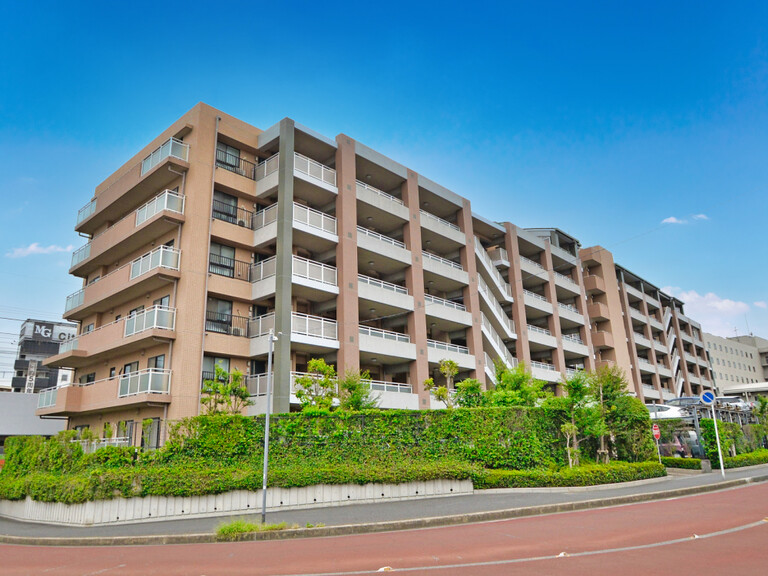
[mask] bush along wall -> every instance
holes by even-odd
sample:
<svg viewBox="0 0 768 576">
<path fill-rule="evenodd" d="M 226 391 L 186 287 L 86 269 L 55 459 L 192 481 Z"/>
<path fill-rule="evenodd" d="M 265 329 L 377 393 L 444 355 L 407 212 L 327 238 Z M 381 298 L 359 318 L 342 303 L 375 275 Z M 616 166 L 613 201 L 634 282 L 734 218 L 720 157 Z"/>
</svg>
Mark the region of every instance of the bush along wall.
<svg viewBox="0 0 768 576">
<path fill-rule="evenodd" d="M 505 407 L 427 411 L 320 412 L 279 415 L 272 417 L 270 432 L 270 486 L 294 487 L 323 483 L 398 483 L 416 480 L 473 478 L 479 487 L 501 485 L 509 480 L 488 480 L 487 471 L 557 470 L 565 464 L 564 443 L 558 424 L 562 416 L 547 408 L 509 408 Z M 10 438 L 6 445 L 6 466 L 0 473 L 0 498 L 21 499 L 28 495 L 38 500 L 73 503 L 105 498 L 155 495 L 186 496 L 216 493 L 239 489 L 254 490 L 260 489 L 264 419 L 218 414 L 187 419 L 176 423 L 164 448 L 142 454 L 136 463 L 132 459 L 132 448 L 104 448 L 85 455 L 68 432 L 46 441 L 39 438 Z M 631 473 L 620 467 L 601 474 L 598 467 L 588 472 L 570 472 L 564 475 L 530 473 L 525 485 L 538 481 L 543 485 L 563 485 L 555 482 L 588 482 L 581 477 L 618 481 L 641 474 L 657 474 L 649 468 L 641 466 Z M 637 453 L 632 453 L 630 442 L 621 448 L 631 459 L 640 459 L 647 448 L 650 424 L 640 422 L 626 433 L 643 439 Z"/>
</svg>

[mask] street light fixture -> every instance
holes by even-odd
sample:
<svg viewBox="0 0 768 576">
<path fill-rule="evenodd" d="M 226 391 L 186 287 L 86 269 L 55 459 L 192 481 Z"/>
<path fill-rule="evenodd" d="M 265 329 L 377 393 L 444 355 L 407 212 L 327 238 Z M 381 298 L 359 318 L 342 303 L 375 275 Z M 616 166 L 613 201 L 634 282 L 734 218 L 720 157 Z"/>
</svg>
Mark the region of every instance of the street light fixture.
<svg viewBox="0 0 768 576">
<path fill-rule="evenodd" d="M 269 432 L 271 405 L 272 383 L 272 360 L 274 344 L 278 339 L 274 334 L 273 329 L 269 329 L 268 338 L 269 345 L 268 352 L 267 379 L 266 414 L 265 422 L 264 443 L 263 475 L 262 490 L 262 502 L 261 523 L 265 525 L 268 469 L 269 441 Z"/>
</svg>

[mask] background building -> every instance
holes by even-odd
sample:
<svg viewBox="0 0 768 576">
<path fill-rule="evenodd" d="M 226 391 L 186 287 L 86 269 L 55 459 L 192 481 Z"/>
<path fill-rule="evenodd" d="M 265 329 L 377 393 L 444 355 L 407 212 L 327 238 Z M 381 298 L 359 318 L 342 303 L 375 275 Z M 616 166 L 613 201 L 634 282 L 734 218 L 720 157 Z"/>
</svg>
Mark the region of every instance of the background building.
<svg viewBox="0 0 768 576">
<path fill-rule="evenodd" d="M 298 405 L 292 384 L 313 357 L 322 357 L 340 372 L 369 370 L 383 408 L 429 408 L 434 402 L 422 382 L 431 376 L 440 381 L 439 361 L 451 358 L 459 367 L 458 380 L 469 377 L 491 384 L 497 360 L 514 367 L 520 360 L 553 388 L 575 370 L 595 368 L 594 337 L 604 338 L 605 326 L 615 339 L 598 347 L 600 363 L 614 362 L 626 371 L 638 396 L 658 399 L 711 386 L 697 324 L 682 314 L 682 304 L 613 264 L 611 254 L 599 248 L 582 250 L 577 239 L 555 228 L 522 229 L 508 222 L 494 222 L 472 211 L 470 201 L 344 135 L 331 139 L 287 119 L 263 131 L 200 103 L 96 188 L 96 196 L 78 212 L 76 230 L 91 240 L 73 254 L 70 273 L 83 278 L 83 288 L 66 299 L 65 318 L 79 323 L 78 337 L 62 344 L 58 355 L 46 361 L 47 366 L 75 368 L 75 383 L 41 394 L 38 414 L 68 416 L 71 425 L 134 431 L 131 439 L 138 444 L 138 428 L 149 445 L 162 441 L 164 422 L 199 413 L 201 380 L 212 377 L 216 367 L 241 371 L 256 402 L 252 412 L 265 411 L 266 371 L 269 331 L 276 333 L 273 410 L 286 411 Z"/>
<path fill-rule="evenodd" d="M 17 357 L 14 363 L 14 376 L 11 382 L 12 391 L 31 393 L 70 382 L 72 377 L 72 370 L 43 366 L 43 360 L 58 353 L 60 343 L 76 336 L 78 326 L 76 324 L 27 319 L 21 326 L 20 331 Z"/>
<path fill-rule="evenodd" d="M 744 336 L 736 336 L 732 338 L 732 340 L 745 344 L 753 346 L 756 349 L 760 359 L 760 363 L 762 370 L 762 378 L 764 381 L 768 381 L 768 340 L 764 338 L 752 335 L 748 335 Z"/>
<path fill-rule="evenodd" d="M 743 385 L 764 382 L 765 378 L 762 363 L 765 358 L 765 353 L 761 354 L 756 344 L 759 339 L 755 337 L 732 337 L 726 338 L 707 333 L 703 333 L 716 385 L 722 394 L 728 394 L 733 389 Z"/>
</svg>

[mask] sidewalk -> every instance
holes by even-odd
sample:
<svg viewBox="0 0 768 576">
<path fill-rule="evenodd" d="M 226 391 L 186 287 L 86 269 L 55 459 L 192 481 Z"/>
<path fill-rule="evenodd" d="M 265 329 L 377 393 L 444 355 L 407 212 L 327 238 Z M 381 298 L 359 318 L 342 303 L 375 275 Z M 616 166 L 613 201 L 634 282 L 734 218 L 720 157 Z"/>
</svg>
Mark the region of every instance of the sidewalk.
<svg viewBox="0 0 768 576">
<path fill-rule="evenodd" d="M 267 513 L 267 523 L 285 522 L 303 527 L 307 524 L 323 524 L 328 528 L 311 530 L 313 536 L 370 532 L 472 522 L 623 504 L 639 501 L 655 500 L 738 486 L 748 482 L 768 481 L 768 464 L 726 471 L 725 480 L 718 470 L 708 474 L 677 473 L 673 469 L 668 477 L 624 484 L 577 488 L 542 488 L 486 490 L 470 495 L 317 508 Z M 135 524 L 91 527 L 75 527 L 29 523 L 0 518 L 0 543 L 77 545 L 96 544 L 124 544 L 207 541 L 212 538 L 193 535 L 211 535 L 220 522 L 242 517 L 257 523 L 261 516 L 256 514 L 145 522 Z M 293 536 L 300 530 L 290 535 L 279 532 L 263 533 L 262 537 L 278 538 Z"/>
</svg>

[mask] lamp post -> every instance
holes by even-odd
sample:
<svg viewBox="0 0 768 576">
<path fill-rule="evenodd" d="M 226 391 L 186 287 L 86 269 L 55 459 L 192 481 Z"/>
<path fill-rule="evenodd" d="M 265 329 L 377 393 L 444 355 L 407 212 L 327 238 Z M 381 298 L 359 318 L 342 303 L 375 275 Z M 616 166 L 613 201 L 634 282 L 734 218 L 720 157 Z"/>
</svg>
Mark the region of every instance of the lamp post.
<svg viewBox="0 0 768 576">
<path fill-rule="evenodd" d="M 265 522 L 266 512 L 267 483 L 268 469 L 269 441 L 269 434 L 272 388 L 272 360 L 274 344 L 278 339 L 274 334 L 273 329 L 270 329 L 268 337 L 269 344 L 268 353 L 267 376 L 266 413 L 265 423 L 264 442 L 263 476 L 262 489 L 262 505 L 261 520 L 262 526 Z"/>
</svg>

